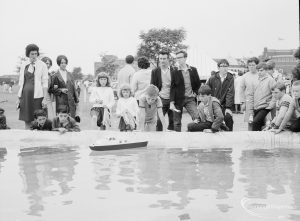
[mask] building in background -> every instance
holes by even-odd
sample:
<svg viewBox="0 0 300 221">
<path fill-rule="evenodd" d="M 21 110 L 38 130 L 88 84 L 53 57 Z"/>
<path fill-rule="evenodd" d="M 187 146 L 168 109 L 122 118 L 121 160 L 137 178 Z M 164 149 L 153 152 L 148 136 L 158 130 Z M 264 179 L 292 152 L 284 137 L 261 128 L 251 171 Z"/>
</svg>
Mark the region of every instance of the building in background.
<svg viewBox="0 0 300 221">
<path fill-rule="evenodd" d="M 292 69 L 296 66 L 297 62 L 296 58 L 293 55 L 293 54 L 295 50 L 293 49 L 268 49 L 266 46 L 263 51 L 263 54 L 259 57 L 261 61 L 262 60 L 267 59 L 271 59 L 276 63 L 276 67 L 275 68 L 280 72 L 284 74 L 289 73 L 290 73 Z"/>
</svg>

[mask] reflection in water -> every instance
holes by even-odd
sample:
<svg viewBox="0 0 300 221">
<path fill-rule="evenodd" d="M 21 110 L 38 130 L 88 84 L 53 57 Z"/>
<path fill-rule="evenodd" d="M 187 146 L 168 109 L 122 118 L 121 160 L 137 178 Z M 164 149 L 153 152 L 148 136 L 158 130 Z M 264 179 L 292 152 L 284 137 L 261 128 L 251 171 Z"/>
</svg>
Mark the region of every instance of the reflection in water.
<svg viewBox="0 0 300 221">
<path fill-rule="evenodd" d="M 240 181 L 246 184 L 245 190 L 246 188 L 247 197 L 252 198 L 265 199 L 269 198 L 273 195 L 291 196 L 293 199 L 294 205 L 291 206 L 298 211 L 300 207 L 300 149 L 257 149 L 255 150 L 248 150 L 242 151 L 242 155 L 240 159 L 240 172 L 243 177 Z M 292 220 L 299 220 L 299 215 L 292 215 Z"/>
<path fill-rule="evenodd" d="M 24 186 L 24 192 L 28 194 L 29 204 L 29 208 L 28 215 L 35 215 L 39 216 L 44 209 L 44 198 L 59 195 L 68 194 L 73 188 L 68 184 L 73 180 L 74 172 L 74 168 L 77 163 L 78 156 L 78 152 L 76 151 L 76 147 L 68 147 L 60 146 L 56 148 L 39 147 L 22 149 L 19 157 L 20 174 L 23 180 Z M 72 202 L 64 202 L 67 204 Z"/>
<path fill-rule="evenodd" d="M 6 148 L 0 148 L 0 172 L 1 174 L 1 169 L 2 165 L 1 165 L 4 161 L 5 163 L 6 158 L 5 157 L 7 153 L 7 152 Z"/>
<path fill-rule="evenodd" d="M 195 190 L 199 189 L 216 191 L 216 199 L 224 199 L 228 198 L 227 194 L 233 186 L 233 182 L 234 174 L 232 170 L 232 161 L 231 157 L 232 149 L 191 150 L 186 152 L 180 150 L 164 149 L 149 149 L 145 150 L 137 150 L 100 153 L 94 152 L 90 154 L 95 170 L 97 184 L 96 189 L 105 190 L 109 190 L 113 177 L 117 175 L 118 182 L 124 184 L 126 192 L 136 192 L 142 194 L 168 194 L 172 192 L 176 194 L 180 202 L 174 202 L 171 200 L 158 200 L 149 206 L 152 208 L 159 208 L 168 209 L 172 208 L 179 209 L 184 209 L 193 199 L 193 195 L 189 195 L 191 190 Z M 217 206 L 220 211 L 227 212 L 230 207 L 226 204 Z"/>
</svg>

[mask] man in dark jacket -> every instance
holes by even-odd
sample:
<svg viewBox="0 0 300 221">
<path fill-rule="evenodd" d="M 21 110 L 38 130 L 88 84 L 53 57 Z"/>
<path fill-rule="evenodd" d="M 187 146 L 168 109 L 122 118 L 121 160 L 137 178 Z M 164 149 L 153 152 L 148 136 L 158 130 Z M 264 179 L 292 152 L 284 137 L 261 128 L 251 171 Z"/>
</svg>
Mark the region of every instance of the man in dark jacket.
<svg viewBox="0 0 300 221">
<path fill-rule="evenodd" d="M 228 72 L 228 70 L 229 62 L 225 59 L 221 59 L 218 63 L 219 72 L 217 72 L 215 76 L 211 77 L 210 78 L 207 83 L 210 87 L 212 90 L 212 96 L 217 98 L 219 100 L 222 107 L 223 114 L 224 116 L 224 120 L 226 125 L 229 129 L 231 132 L 233 129 L 233 123 L 232 112 L 234 109 L 234 78 L 232 74 Z"/>
<path fill-rule="evenodd" d="M 171 80 L 173 77 L 173 69 L 169 64 L 169 52 L 167 51 L 161 51 L 159 54 L 159 60 L 160 66 L 152 70 L 151 79 L 151 84 L 155 85 L 159 90 L 159 96 L 161 99 L 163 107 L 162 108 L 163 114 L 164 116 L 167 112 L 168 114 L 169 123 L 167 129 L 170 130 L 174 130 L 173 116 L 173 112 L 170 108 L 170 96 Z M 162 131 L 162 124 L 159 118 L 158 119 L 156 129 L 158 131 Z"/>
<path fill-rule="evenodd" d="M 196 68 L 190 66 L 186 64 L 187 54 L 184 50 L 176 52 L 176 59 L 179 65 L 178 69 L 174 70 L 173 79 L 171 79 L 170 102 L 170 109 L 173 110 L 174 118 L 174 130 L 179 132 L 181 130 L 181 126 L 182 112 L 184 106 L 188 112 L 193 120 L 197 119 L 199 116 L 197 109 L 196 96 L 200 87 L 201 82 Z"/>
</svg>

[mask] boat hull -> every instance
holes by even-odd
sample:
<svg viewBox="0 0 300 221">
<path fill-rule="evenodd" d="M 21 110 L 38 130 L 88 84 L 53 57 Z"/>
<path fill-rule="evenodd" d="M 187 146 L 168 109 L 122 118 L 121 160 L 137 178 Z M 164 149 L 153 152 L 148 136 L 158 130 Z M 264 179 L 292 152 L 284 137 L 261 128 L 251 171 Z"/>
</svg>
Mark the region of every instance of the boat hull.
<svg viewBox="0 0 300 221">
<path fill-rule="evenodd" d="M 148 143 L 148 141 L 143 141 L 145 142 L 126 143 L 111 145 L 93 145 L 89 146 L 91 150 L 98 151 L 118 150 L 126 149 L 139 148 L 146 147 Z"/>
</svg>

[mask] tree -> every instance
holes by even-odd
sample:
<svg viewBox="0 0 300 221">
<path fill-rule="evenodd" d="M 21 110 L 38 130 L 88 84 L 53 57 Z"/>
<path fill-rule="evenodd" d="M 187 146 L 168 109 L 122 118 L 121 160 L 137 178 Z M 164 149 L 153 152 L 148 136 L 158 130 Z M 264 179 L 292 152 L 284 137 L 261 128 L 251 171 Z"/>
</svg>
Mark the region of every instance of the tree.
<svg viewBox="0 0 300 221">
<path fill-rule="evenodd" d="M 72 73 L 74 80 L 82 80 L 83 78 L 82 70 L 81 67 L 74 67 Z"/>
<path fill-rule="evenodd" d="M 158 63 L 158 53 L 162 50 L 166 50 L 170 52 L 173 52 L 182 49 L 186 49 L 187 47 L 186 45 L 182 44 L 186 37 L 186 32 L 184 28 L 174 29 L 168 29 L 166 28 L 158 29 L 152 28 L 154 29 L 151 29 L 147 32 L 142 31 L 139 36 L 139 37 L 142 41 L 142 42 L 139 46 L 137 53 L 137 57 L 144 56 L 153 61 L 157 61 Z"/>
<path fill-rule="evenodd" d="M 96 71 L 96 75 L 101 72 L 105 72 L 109 74 L 111 76 L 113 76 L 118 68 L 119 68 L 120 64 L 118 62 L 118 57 L 114 55 L 110 55 L 102 54 L 100 55 L 101 61 L 97 66 Z"/>
</svg>

